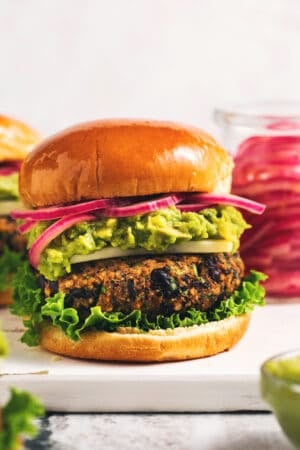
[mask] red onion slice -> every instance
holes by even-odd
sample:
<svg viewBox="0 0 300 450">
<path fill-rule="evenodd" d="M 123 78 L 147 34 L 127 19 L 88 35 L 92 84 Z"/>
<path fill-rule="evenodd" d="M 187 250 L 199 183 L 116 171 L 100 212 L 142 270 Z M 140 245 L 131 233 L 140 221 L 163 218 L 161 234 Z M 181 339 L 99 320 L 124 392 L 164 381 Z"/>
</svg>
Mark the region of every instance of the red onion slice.
<svg viewBox="0 0 300 450">
<path fill-rule="evenodd" d="M 295 267 L 294 270 L 286 270 L 283 267 L 275 269 L 270 268 L 268 272 L 268 278 L 264 284 L 266 289 L 268 293 L 277 296 L 281 296 L 283 295 L 291 297 L 300 295 L 300 270 L 296 270 L 299 269 Z"/>
<path fill-rule="evenodd" d="M 273 223 L 269 222 L 268 222 L 264 224 L 257 230 L 255 229 L 251 229 L 247 234 L 247 238 L 242 240 L 241 247 L 242 251 L 244 252 L 248 249 L 252 249 L 257 242 L 269 235 L 269 234 L 272 230 L 273 226 Z"/>
<path fill-rule="evenodd" d="M 62 217 L 77 214 L 81 214 L 89 212 L 98 210 L 102 210 L 108 206 L 112 204 L 112 200 L 108 199 L 101 199 L 65 206 L 61 206 L 45 208 L 41 208 L 36 210 L 16 210 L 11 212 L 11 217 L 15 219 L 27 219 L 40 221 L 45 220 L 51 220 L 58 219 Z"/>
<path fill-rule="evenodd" d="M 286 296 L 300 294 L 300 156 L 300 135 L 283 135 L 281 136 L 254 136 L 242 142 L 235 159 L 235 168 L 233 174 L 233 192 L 238 195 L 244 195 L 256 201 L 265 203 L 268 209 L 262 218 L 260 216 L 252 217 L 246 213 L 245 218 L 254 227 L 246 232 L 241 241 L 241 253 L 248 269 L 254 264 L 258 269 L 266 272 L 269 277 L 265 285 L 268 294 Z"/>
<path fill-rule="evenodd" d="M 257 181 L 253 180 L 252 182 L 248 182 L 247 184 L 243 185 L 238 182 L 234 184 L 233 188 L 236 193 L 241 196 L 245 195 L 249 197 L 255 197 L 263 192 L 271 192 L 281 190 L 285 191 L 293 189 L 292 190 L 297 193 L 300 193 L 300 182 L 299 184 L 300 178 L 298 181 L 292 178 L 281 178 L 274 180 L 268 180 L 267 182 L 263 181 Z"/>
<path fill-rule="evenodd" d="M 268 212 L 272 208 L 278 208 L 278 205 L 281 204 L 286 206 L 300 203 L 300 194 L 292 191 L 282 190 L 273 190 L 275 191 L 267 192 L 269 191 L 259 193 L 255 195 L 256 201 L 268 205 Z"/>
<path fill-rule="evenodd" d="M 24 234 L 30 231 L 38 222 L 33 220 L 28 220 L 18 226 L 18 231 L 22 234 Z"/>
<path fill-rule="evenodd" d="M 21 166 L 21 162 L 19 161 L 8 161 L 1 164 L 0 165 L 0 176 L 7 176 L 13 174 L 11 173 L 15 173 L 19 172 Z"/>
<path fill-rule="evenodd" d="M 104 211 L 104 215 L 108 217 L 112 217 L 116 218 L 121 217 L 127 217 L 136 215 L 140 215 L 155 211 L 161 209 L 170 207 L 175 205 L 184 199 L 184 195 L 176 194 L 160 197 L 155 199 L 119 207 L 112 207 L 108 208 Z"/>
<path fill-rule="evenodd" d="M 285 155 L 298 154 L 300 138 L 299 136 L 294 136 L 290 135 L 288 136 L 253 136 L 247 139 L 240 144 L 235 160 L 239 162 L 239 164 L 241 160 L 250 160 L 263 161 L 266 159 L 270 158 L 270 159 L 279 154 Z"/>
<path fill-rule="evenodd" d="M 207 204 L 199 203 L 181 203 L 176 205 L 176 208 L 183 212 L 196 212 L 200 211 L 208 206 Z"/>
<path fill-rule="evenodd" d="M 80 215 L 64 217 L 54 223 L 43 232 L 36 240 L 33 244 L 29 251 L 29 260 L 31 265 L 35 268 L 37 268 L 39 264 L 41 255 L 43 251 L 51 241 L 66 230 L 74 225 L 79 222 L 95 220 L 95 216 L 90 214 L 80 214 Z"/>
<path fill-rule="evenodd" d="M 8 176 L 14 173 L 17 173 L 18 171 L 18 170 L 10 168 L 2 167 L 4 168 L 0 168 L 0 176 Z"/>
<path fill-rule="evenodd" d="M 192 203 L 197 201 L 201 204 L 211 205 L 214 204 L 223 204 L 233 206 L 239 208 L 244 209 L 255 214 L 262 214 L 265 209 L 265 205 L 236 195 L 228 194 L 208 194 L 202 193 L 204 194 L 191 194 L 185 199 Z"/>
<path fill-rule="evenodd" d="M 299 123 L 296 121 L 289 119 L 278 119 L 266 126 L 270 129 L 273 130 L 284 130 L 284 131 L 288 130 L 292 130 L 299 129 L 300 127 Z"/>
</svg>

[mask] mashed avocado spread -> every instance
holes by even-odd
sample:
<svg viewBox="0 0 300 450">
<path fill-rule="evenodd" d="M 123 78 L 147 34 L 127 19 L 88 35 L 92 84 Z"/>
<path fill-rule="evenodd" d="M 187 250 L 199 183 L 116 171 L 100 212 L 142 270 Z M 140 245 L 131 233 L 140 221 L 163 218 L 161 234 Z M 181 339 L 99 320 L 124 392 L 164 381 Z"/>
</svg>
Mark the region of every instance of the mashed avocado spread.
<svg viewBox="0 0 300 450">
<path fill-rule="evenodd" d="M 192 240 L 213 239 L 224 239 L 233 243 L 235 251 L 239 245 L 239 239 L 244 230 L 249 227 L 238 210 L 230 206 L 221 206 L 203 209 L 199 212 L 180 212 L 175 206 L 146 214 L 123 218 L 100 218 L 93 222 L 81 222 L 69 229 L 53 240 L 43 252 L 38 269 L 47 279 L 54 280 L 72 271 L 70 260 L 74 255 L 86 255 L 102 249 L 108 246 L 117 247 L 123 250 L 139 248 L 143 248 L 149 251 L 166 252 L 170 245 L 177 244 Z M 29 248 L 45 229 L 50 226 L 52 222 L 39 222 L 27 235 Z"/>
<path fill-rule="evenodd" d="M 0 177 L 0 200 L 6 200 L 17 199 L 19 198 L 18 183 L 18 173 L 12 173 L 11 175 L 1 176 Z"/>
</svg>

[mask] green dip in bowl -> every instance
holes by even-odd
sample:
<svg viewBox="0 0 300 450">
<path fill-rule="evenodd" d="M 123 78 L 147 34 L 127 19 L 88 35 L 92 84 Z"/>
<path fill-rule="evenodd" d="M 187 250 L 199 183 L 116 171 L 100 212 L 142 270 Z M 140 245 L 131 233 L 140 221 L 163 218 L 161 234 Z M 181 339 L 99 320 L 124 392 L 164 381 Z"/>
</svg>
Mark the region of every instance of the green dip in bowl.
<svg viewBox="0 0 300 450">
<path fill-rule="evenodd" d="M 269 404 L 277 418 L 283 430 L 292 443 L 298 448 L 300 448 L 300 349 L 278 355 L 264 362 L 261 368 L 261 390 L 262 396 Z"/>
</svg>

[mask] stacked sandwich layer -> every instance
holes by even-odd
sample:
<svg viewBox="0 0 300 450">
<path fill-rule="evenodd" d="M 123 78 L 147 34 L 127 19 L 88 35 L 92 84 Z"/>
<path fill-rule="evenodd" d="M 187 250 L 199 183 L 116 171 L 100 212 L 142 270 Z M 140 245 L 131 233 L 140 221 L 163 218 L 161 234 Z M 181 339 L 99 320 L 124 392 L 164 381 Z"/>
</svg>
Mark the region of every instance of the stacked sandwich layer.
<svg viewBox="0 0 300 450">
<path fill-rule="evenodd" d="M 0 305 L 7 304 L 11 302 L 11 280 L 26 251 L 26 239 L 18 231 L 16 222 L 10 216 L 10 211 L 22 205 L 19 198 L 18 180 L 20 167 L 23 160 L 27 154 L 40 140 L 39 135 L 33 130 L 23 123 L 14 119 L 3 116 L 0 116 Z"/>
</svg>

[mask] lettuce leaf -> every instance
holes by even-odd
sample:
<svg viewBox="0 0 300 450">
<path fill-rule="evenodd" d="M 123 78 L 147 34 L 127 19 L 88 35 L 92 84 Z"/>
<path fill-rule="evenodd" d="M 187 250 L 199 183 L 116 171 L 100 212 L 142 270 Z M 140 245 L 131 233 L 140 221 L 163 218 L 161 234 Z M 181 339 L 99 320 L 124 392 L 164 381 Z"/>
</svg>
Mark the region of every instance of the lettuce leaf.
<svg viewBox="0 0 300 450">
<path fill-rule="evenodd" d="M 13 302 L 10 308 L 13 314 L 24 318 L 23 322 L 27 329 L 20 341 L 27 343 L 30 346 L 38 345 L 38 334 L 37 330 L 40 323 L 43 321 L 41 313 L 41 306 L 43 302 L 42 293 L 32 270 L 28 262 L 24 261 L 19 267 L 12 283 L 13 287 Z"/>
<path fill-rule="evenodd" d="M 14 302 L 11 308 L 13 314 L 28 317 L 23 321 L 27 329 L 21 341 L 31 346 L 38 344 L 38 329 L 46 321 L 61 329 L 68 337 L 75 341 L 80 339 L 80 334 L 87 330 L 96 330 L 115 331 L 120 327 L 133 327 L 145 332 L 151 330 L 193 326 L 224 319 L 233 315 L 240 315 L 252 311 L 256 305 L 260 306 L 264 304 L 265 289 L 259 283 L 266 279 L 266 275 L 253 270 L 242 282 L 239 288 L 228 298 L 221 301 L 216 308 L 208 312 L 202 312 L 193 308 L 183 313 L 174 313 L 169 316 L 158 315 L 154 320 L 150 320 L 148 316 L 137 309 L 126 315 L 120 312 L 113 313 L 103 312 L 100 306 L 90 307 L 90 314 L 85 320 L 81 319 L 76 308 L 64 308 L 64 293 L 58 293 L 43 300 L 42 294 L 32 270 L 26 261 L 18 271 L 14 281 Z"/>
<path fill-rule="evenodd" d="M 44 415 L 44 409 L 39 399 L 26 392 L 13 388 L 11 390 L 11 396 L 9 402 L 4 407 L 2 411 L 2 429 L 0 432 L 0 450 L 11 450 L 15 448 L 18 442 L 19 437 L 23 435 L 34 437 L 37 433 L 37 428 L 33 421 L 36 418 Z"/>
<path fill-rule="evenodd" d="M 13 274 L 17 271 L 17 269 L 21 262 L 22 258 L 22 254 L 14 251 L 5 246 L 3 252 L 0 257 L 0 291 L 5 291 L 11 287 L 11 278 Z"/>
</svg>

